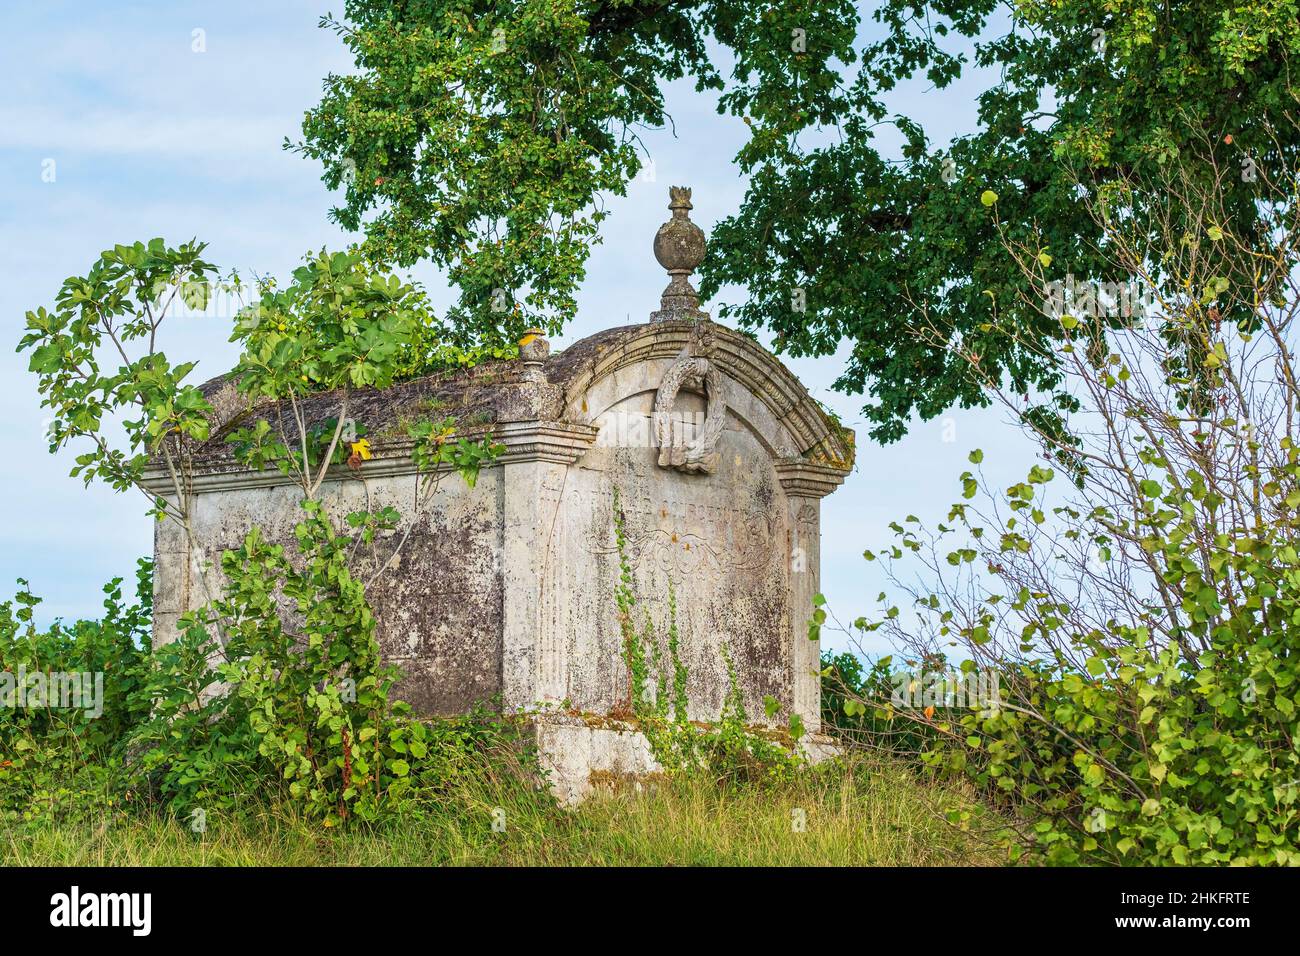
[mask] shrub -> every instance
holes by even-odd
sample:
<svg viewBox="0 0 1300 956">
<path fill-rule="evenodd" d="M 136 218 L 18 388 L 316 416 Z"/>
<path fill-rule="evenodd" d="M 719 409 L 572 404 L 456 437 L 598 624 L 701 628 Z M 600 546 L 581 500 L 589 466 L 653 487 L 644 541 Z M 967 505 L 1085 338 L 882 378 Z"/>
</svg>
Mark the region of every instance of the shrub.
<svg viewBox="0 0 1300 956">
<path fill-rule="evenodd" d="M 849 745 L 914 761 L 927 749 L 934 739 L 934 732 L 923 723 L 894 720 L 891 709 L 895 687 L 907 674 L 895 669 L 892 655 L 875 659 L 866 667 L 862 658 L 851 652 L 834 653 L 827 651 L 822 653 L 821 692 L 823 727 Z"/>
<path fill-rule="evenodd" d="M 0 666 L 4 679 L 0 714 L 0 813 L 4 818 L 46 821 L 103 814 L 126 797 L 127 764 L 126 739 L 150 709 L 147 695 L 143 692 L 148 676 L 150 650 L 152 563 L 143 559 L 138 562 L 136 604 L 124 605 L 121 577 L 104 586 L 105 616 L 99 621 L 79 620 L 69 626 L 57 620 L 45 631 L 35 624 L 34 611 L 42 600 L 31 593 L 24 580 L 14 600 L 0 603 Z M 49 680 L 49 674 L 79 677 L 77 690 L 65 680 Z M 33 675 L 41 675 L 39 692 Z"/>
<path fill-rule="evenodd" d="M 1014 855 L 1026 851 L 1049 861 L 1163 864 L 1300 864 L 1300 553 L 1300 461 L 1295 354 L 1297 204 L 1294 183 L 1261 184 L 1260 201 L 1277 229 L 1276 257 L 1241 267 L 1214 188 L 1180 178 L 1148 191 L 1200 226 L 1194 233 L 1155 236 L 1133 234 L 1122 189 L 1094 201 L 1115 275 L 1130 277 L 1154 306 L 1146 316 L 1111 310 L 1091 292 L 1058 297 L 1062 367 L 1069 370 L 1070 432 L 1055 430 L 1023 409 L 1021 396 L 989 386 L 1037 445 L 1043 459 L 1021 480 L 999 490 L 982 474 L 983 453 L 972 451 L 959 499 L 936 527 L 912 517 L 893 525 L 895 538 L 880 556 L 893 568 L 920 564 L 930 585 L 914 589 L 893 578 L 911 596 L 914 622 L 894 606 L 861 629 L 882 632 L 917 659 L 957 646 L 966 669 L 995 675 L 1000 697 L 957 711 L 894 713 L 929 728 L 936 738 L 925 759 L 971 777 L 1020 819 L 1006 835 Z M 1026 296 L 1040 295 L 1052 257 L 1042 247 L 1006 241 L 1027 272 Z M 1225 322 L 1228 299 L 1253 303 L 1249 321 Z M 961 347 L 977 372 L 980 359 L 973 346 Z"/>
<path fill-rule="evenodd" d="M 135 677 L 113 682 L 135 710 L 93 726 L 84 743 L 103 750 L 84 763 L 97 775 L 120 769 L 130 777 L 131 793 L 149 792 L 183 815 L 237 807 L 252 794 L 283 796 L 326 825 L 410 807 L 413 794 L 437 785 L 430 769 L 430 729 L 387 696 L 398 673 L 380 662 L 366 590 L 407 539 L 395 534 L 393 551 L 366 578 L 348 562 L 360 543 L 373 546 L 379 533 L 395 530 L 398 514 L 391 509 L 348 516 L 349 534 L 333 526 L 316 501 L 333 463 L 359 464 L 371 455 L 366 424 L 348 418 L 350 396 L 359 388 L 384 388 L 401 378 L 509 352 L 448 343 L 423 291 L 355 252 L 309 255 L 284 289 L 269 279 L 258 282 L 259 301 L 239 310 L 232 336 L 243 348 L 232 378 L 249 405 L 275 401 L 293 417 L 294 438 L 260 418 L 227 436 L 239 460 L 252 468 L 278 467 L 301 487 L 307 516 L 296 528 L 298 554 L 292 557 L 251 528 L 240 549 L 221 555 L 222 587 L 210 580 L 211 566 L 200 561 L 197 578 L 207 604 L 182 618 L 180 639 L 149 653 L 146 609 L 133 624 L 144 650 L 118 656 Z M 86 276 L 67 279 L 52 310 L 29 311 L 20 350 L 28 351 L 44 406 L 52 409 L 51 452 L 79 441 L 85 448 L 72 474 L 145 493 L 155 517 L 177 523 L 194 554 L 203 553 L 191 520 L 194 453 L 211 437 L 213 408 L 199 388 L 184 383 L 195 363 L 172 366 L 160 350 L 160 327 L 177 301 L 202 310 L 211 295 L 216 268 L 202 259 L 202 243 L 171 248 L 158 240 L 105 250 Z M 446 464 L 472 485 L 481 466 L 500 450 L 489 441 L 456 437 L 454 420 L 406 423 L 421 478 L 414 519 L 433 497 Z M 54 735 L 76 744 L 81 717 L 8 721 L 17 745 L 62 768 Z M 59 629 L 10 651 L 48 660 L 68 639 Z M 302 401 L 320 391 L 332 393 L 335 414 L 320 422 L 306 420 Z M 143 483 L 150 465 L 164 469 L 173 494 L 159 497 Z M 232 274 L 218 288 L 242 295 L 240 279 Z M 112 618 L 100 625 L 116 635 L 122 626 Z M 122 435 L 109 426 L 124 416 Z M 16 616 L 30 622 L 30 606 Z"/>
</svg>

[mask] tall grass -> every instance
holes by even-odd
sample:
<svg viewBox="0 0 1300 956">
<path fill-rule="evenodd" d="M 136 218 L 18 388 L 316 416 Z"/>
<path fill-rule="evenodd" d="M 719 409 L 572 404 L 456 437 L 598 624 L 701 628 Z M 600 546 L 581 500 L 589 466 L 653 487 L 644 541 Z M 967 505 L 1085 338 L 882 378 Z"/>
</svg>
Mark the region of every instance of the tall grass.
<svg viewBox="0 0 1300 956">
<path fill-rule="evenodd" d="M 157 815 L 127 815 L 93 824 L 0 824 L 0 861 L 7 865 L 141 866 L 178 865 L 268 866 L 409 865 L 596 866 L 605 865 L 960 865 L 1001 863 L 1006 858 L 971 834 L 948 825 L 940 811 L 951 808 L 971 809 L 977 822 L 987 817 L 966 793 L 923 780 L 894 762 L 876 760 L 834 764 L 778 786 L 721 788 L 706 780 L 662 779 L 599 793 L 574 810 L 559 809 L 544 793 L 502 780 L 450 792 L 443 803 L 409 819 L 333 832 L 305 820 L 286 807 L 249 804 L 237 815 L 207 817 L 206 833 L 193 833 L 186 822 Z M 493 830 L 494 811 L 505 830 Z"/>
</svg>

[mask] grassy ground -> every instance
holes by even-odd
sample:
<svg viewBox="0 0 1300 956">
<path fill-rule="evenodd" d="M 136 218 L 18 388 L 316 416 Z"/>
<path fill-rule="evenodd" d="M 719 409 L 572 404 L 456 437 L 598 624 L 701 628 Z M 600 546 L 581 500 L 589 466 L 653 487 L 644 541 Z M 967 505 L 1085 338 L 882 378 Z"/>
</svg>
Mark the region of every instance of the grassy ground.
<svg viewBox="0 0 1300 956">
<path fill-rule="evenodd" d="M 29 826 L 0 823 L 0 863 L 7 865 L 303 865 L 961 865 L 1002 863 L 1006 856 L 944 822 L 941 811 L 958 806 L 975 809 L 977 821 L 984 816 L 965 793 L 924 782 L 895 764 L 877 761 L 824 769 L 797 782 L 766 789 L 752 787 L 721 789 L 709 782 L 675 781 L 604 793 L 569 812 L 515 786 L 460 794 L 418 819 L 372 828 L 325 831 L 282 810 L 248 810 L 243 819 L 215 819 L 210 814 L 201 838 L 175 819 L 126 819 L 95 825 Z M 503 810 L 504 832 L 493 832 L 493 813 Z"/>
</svg>

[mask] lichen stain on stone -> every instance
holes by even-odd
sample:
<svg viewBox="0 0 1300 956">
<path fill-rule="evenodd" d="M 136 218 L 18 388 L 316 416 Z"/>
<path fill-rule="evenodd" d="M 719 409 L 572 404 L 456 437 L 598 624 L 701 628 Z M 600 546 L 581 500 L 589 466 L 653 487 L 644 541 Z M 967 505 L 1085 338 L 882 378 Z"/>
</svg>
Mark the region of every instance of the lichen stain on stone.
<svg viewBox="0 0 1300 956">
<path fill-rule="evenodd" d="M 380 575 L 372 589 L 372 602 L 379 625 L 378 639 L 385 658 L 405 660 L 411 673 L 399 685 L 399 692 L 419 713 L 448 715 L 462 712 L 498 696 L 501 690 L 501 581 L 494 523 L 488 515 L 470 513 L 453 522 L 435 520 L 444 516 L 426 514 L 419 530 L 412 533 L 403 550 L 403 565 L 394 573 Z"/>
</svg>

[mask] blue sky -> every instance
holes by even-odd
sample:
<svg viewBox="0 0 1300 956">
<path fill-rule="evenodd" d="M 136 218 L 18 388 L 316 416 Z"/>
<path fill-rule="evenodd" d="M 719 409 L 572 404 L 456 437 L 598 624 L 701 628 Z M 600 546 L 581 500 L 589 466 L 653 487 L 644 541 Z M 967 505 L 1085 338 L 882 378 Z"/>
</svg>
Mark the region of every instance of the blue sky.
<svg viewBox="0 0 1300 956">
<path fill-rule="evenodd" d="M 151 530 L 142 499 L 68 478 L 74 452 L 49 456 L 43 436 L 45 420 L 25 358 L 13 353 L 28 309 L 51 304 L 64 277 L 84 273 L 103 248 L 161 235 L 173 243 L 196 237 L 209 242 L 208 258 L 222 267 L 285 276 L 307 249 L 342 246 L 349 237 L 326 220 L 330 199 L 315 163 L 280 149 L 285 135 L 296 139 L 303 112 L 317 102 L 324 74 L 350 70 L 351 61 L 333 33 L 316 27 L 321 13 L 343 13 L 341 0 L 95 3 L 6 1 L 0 26 L 0 327 L 9 346 L 0 350 L 1 447 L 0 498 L 9 504 L 0 539 L 0 595 L 22 576 L 45 601 L 44 616 L 98 616 L 105 580 L 131 575 L 136 558 L 151 552 Z M 788 361 L 812 393 L 860 432 L 857 472 L 823 504 L 823 592 L 842 621 L 870 612 L 885 582 L 861 552 L 889 540 L 888 523 L 908 515 L 939 519 L 959 492 L 957 479 L 973 446 L 986 449 L 985 473 L 1011 481 L 1032 462 L 1028 447 L 997 410 L 961 411 L 913 427 L 905 440 L 882 448 L 865 439 L 860 398 L 830 391 L 843 357 Z M 666 280 L 650 253 L 654 231 L 665 218 L 668 184 L 693 186 L 696 221 L 706 228 L 737 209 L 746 185 L 730 161 L 746 135 L 740 121 L 715 114 L 712 101 L 683 82 L 668 90 L 674 130 L 644 133 L 655 180 L 633 182 L 626 198 L 612 198 L 602 244 L 592 254 L 578 316 L 555 348 L 605 327 L 646 319 Z M 940 93 L 922 82 L 900 86 L 893 105 L 922 120 L 937 144 L 973 125 L 976 87 L 970 82 Z M 228 370 L 235 357 L 221 319 L 181 318 L 164 345 L 173 362 L 197 357 L 196 382 Z M 418 272 L 439 304 L 452 301 L 437 275 Z M 744 290 L 725 290 L 722 300 L 736 300 Z M 198 30 L 206 51 L 194 52 Z"/>
</svg>

